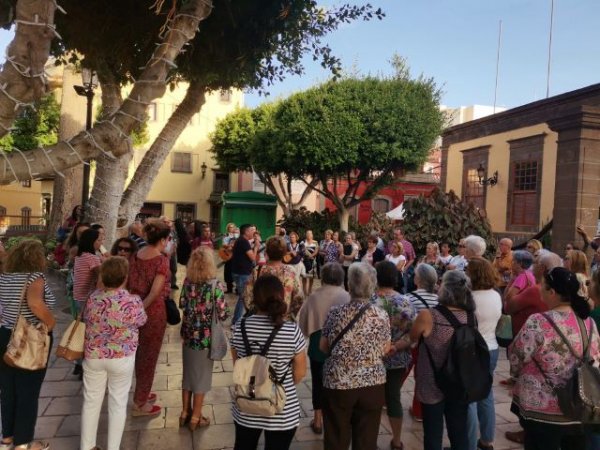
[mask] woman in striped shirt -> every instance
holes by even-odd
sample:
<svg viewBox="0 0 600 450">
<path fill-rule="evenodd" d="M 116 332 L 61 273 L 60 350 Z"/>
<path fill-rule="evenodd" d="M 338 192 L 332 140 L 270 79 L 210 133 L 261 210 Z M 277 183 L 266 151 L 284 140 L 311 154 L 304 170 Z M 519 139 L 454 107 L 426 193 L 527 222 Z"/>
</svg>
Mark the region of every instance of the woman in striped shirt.
<svg viewBox="0 0 600 450">
<path fill-rule="evenodd" d="M 38 240 L 28 239 L 21 242 L 9 252 L 6 262 L 6 273 L 0 275 L 0 301 L 2 312 L 0 335 L 0 355 L 4 354 L 14 326 L 18 318 L 22 293 L 25 288 L 25 296 L 21 312 L 27 321 L 34 324 L 42 322 L 47 325 L 50 335 L 55 323 L 55 319 L 50 310 L 54 305 L 55 299 L 46 282 L 44 274 L 46 263 L 43 245 Z M 0 357 L 0 395 L 2 427 L 2 439 L 0 443 L 0 449 L 21 449 L 44 450 L 49 448 L 48 443 L 33 440 L 38 410 L 39 393 L 46 373 L 46 369 L 31 371 L 7 366 Z"/>
<path fill-rule="evenodd" d="M 300 408 L 295 385 L 299 383 L 305 375 L 307 367 L 305 350 L 306 342 L 296 322 L 283 321 L 288 308 L 284 300 L 284 289 L 280 280 L 275 275 L 265 275 L 258 278 L 253 288 L 253 300 L 258 313 L 242 320 L 242 325 L 237 327 L 231 343 L 233 360 L 247 356 L 241 330 L 244 327 L 253 352 L 258 353 L 275 327 L 280 327 L 266 355 L 276 373 L 278 379 L 284 378 L 283 384 L 286 396 L 285 406 L 281 412 L 272 416 L 260 416 L 243 413 L 234 402 L 232 409 L 236 435 L 234 450 L 253 450 L 257 448 L 259 438 L 263 430 L 265 431 L 265 450 L 287 450 L 290 445 L 299 424 Z"/>
</svg>

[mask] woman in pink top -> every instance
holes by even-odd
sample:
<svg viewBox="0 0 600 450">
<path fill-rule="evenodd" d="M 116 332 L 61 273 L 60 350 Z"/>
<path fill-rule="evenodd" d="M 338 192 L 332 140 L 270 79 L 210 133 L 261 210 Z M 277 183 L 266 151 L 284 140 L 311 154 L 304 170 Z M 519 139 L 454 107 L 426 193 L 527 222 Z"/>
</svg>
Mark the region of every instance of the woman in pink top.
<svg viewBox="0 0 600 450">
<path fill-rule="evenodd" d="M 528 287 L 536 284 L 534 275 L 529 269 L 533 263 L 533 257 L 530 252 L 523 250 L 513 251 L 512 258 L 512 278 L 509 282 L 504 293 L 504 302 L 508 302 L 511 298 L 520 293 Z"/>
<path fill-rule="evenodd" d="M 131 294 L 124 288 L 128 274 L 129 264 L 124 257 L 110 257 L 100 266 L 100 277 L 104 288 L 94 291 L 87 301 L 85 313 L 85 340 L 84 381 L 80 448 L 84 450 L 97 449 L 96 444 L 98 421 L 107 385 L 109 393 L 108 402 L 108 443 L 107 450 L 119 450 L 125 423 L 128 394 L 131 385 L 138 342 L 138 328 L 145 324 L 147 318 L 142 301 L 139 296 Z"/>
<path fill-rule="evenodd" d="M 597 362 L 600 361 L 600 340 L 595 323 L 590 317 L 590 307 L 583 297 L 578 295 L 579 283 L 575 275 L 563 267 L 557 267 L 546 273 L 541 287 L 542 297 L 549 308 L 548 312 L 531 315 L 509 348 L 511 371 L 511 375 L 517 379 L 513 394 L 514 407 L 520 416 L 522 425 L 525 430 L 525 450 L 572 450 L 585 448 L 585 439 L 581 423 L 567 417 L 561 411 L 553 387 L 563 384 L 573 375 L 577 361 L 581 357 L 583 350 L 583 329 L 591 338 L 589 356 Z M 570 344 L 575 354 L 572 354 L 565 340 Z"/>
</svg>

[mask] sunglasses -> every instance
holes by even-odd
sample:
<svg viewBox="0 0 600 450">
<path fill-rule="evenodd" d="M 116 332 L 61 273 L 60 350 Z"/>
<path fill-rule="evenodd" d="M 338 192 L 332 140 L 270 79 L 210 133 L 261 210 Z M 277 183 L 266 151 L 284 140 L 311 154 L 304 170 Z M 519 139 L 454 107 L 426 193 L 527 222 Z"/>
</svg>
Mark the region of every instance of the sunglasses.
<svg viewBox="0 0 600 450">
<path fill-rule="evenodd" d="M 132 250 L 132 248 L 130 247 L 126 247 L 118 246 L 118 251 L 131 252 Z"/>
</svg>

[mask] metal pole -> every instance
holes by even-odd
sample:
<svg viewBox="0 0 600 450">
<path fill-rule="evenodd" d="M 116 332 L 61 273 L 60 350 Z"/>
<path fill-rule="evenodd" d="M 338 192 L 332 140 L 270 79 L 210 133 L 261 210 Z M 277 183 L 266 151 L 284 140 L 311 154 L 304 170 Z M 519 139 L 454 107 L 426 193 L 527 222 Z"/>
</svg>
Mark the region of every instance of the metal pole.
<svg viewBox="0 0 600 450">
<path fill-rule="evenodd" d="M 499 75 L 499 71 L 500 53 L 501 47 L 502 25 L 502 20 L 499 20 L 499 29 L 498 38 L 497 51 L 496 70 L 495 85 L 494 94 L 493 111 L 494 115 L 496 111 L 497 97 L 498 85 Z"/>
<path fill-rule="evenodd" d="M 82 205 L 85 211 L 88 202 L 89 194 L 90 168 L 89 164 L 84 164 L 83 167 L 82 197 Z M 93 88 L 89 85 L 86 92 L 87 105 L 86 116 L 86 130 L 90 130 L 92 127 L 92 114 L 94 93 Z"/>
<path fill-rule="evenodd" d="M 547 72 L 546 98 L 550 97 L 549 96 L 550 90 L 550 82 L 551 64 L 552 42 L 553 27 L 554 5 L 554 0 L 551 0 L 550 28 L 549 33 L 548 55 Z"/>
</svg>

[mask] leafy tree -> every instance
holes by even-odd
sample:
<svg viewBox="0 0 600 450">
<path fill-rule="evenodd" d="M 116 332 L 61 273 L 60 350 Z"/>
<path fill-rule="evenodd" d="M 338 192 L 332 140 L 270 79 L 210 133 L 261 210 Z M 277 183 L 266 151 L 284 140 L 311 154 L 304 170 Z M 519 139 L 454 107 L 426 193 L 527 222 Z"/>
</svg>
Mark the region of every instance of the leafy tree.
<svg viewBox="0 0 600 450">
<path fill-rule="evenodd" d="M 53 94 L 48 94 L 36 102 L 34 106 L 23 110 L 15 120 L 11 133 L 0 138 L 0 147 L 3 151 L 10 152 L 15 147 L 21 150 L 30 150 L 38 147 L 41 145 L 45 146 L 55 144 L 58 140 L 58 133 L 60 121 L 60 108 Z"/>
<path fill-rule="evenodd" d="M 393 183 L 397 171 L 416 169 L 426 160 L 432 145 L 442 129 L 443 116 L 439 109 L 439 92 L 433 82 L 422 78 L 412 79 L 404 75 L 385 79 L 370 77 L 332 81 L 292 96 L 273 106 L 274 110 L 260 126 L 251 121 L 252 113 L 239 112 L 238 123 L 225 123 L 213 137 L 214 150 L 218 163 L 231 169 L 247 170 L 249 164 L 268 174 L 284 173 L 288 179 L 299 179 L 332 201 L 336 208 L 342 230 L 348 230 L 349 208 L 365 200 L 373 198 L 381 188 Z M 230 138 L 225 137 L 227 126 L 232 134 Z M 265 110 L 263 106 L 256 114 L 261 117 Z M 339 187 L 343 181 L 347 188 L 342 192 Z"/>
</svg>

